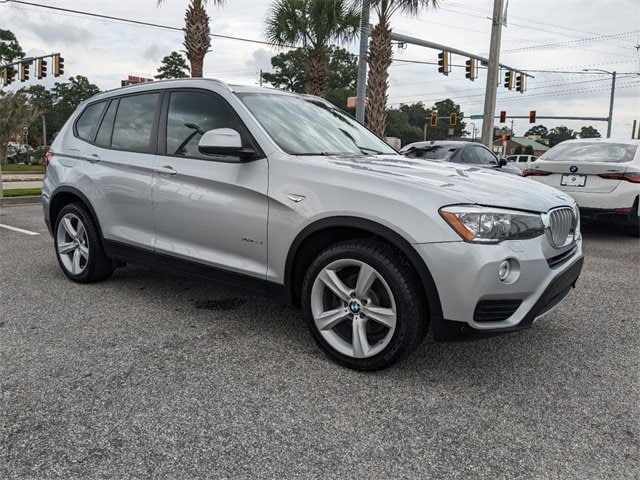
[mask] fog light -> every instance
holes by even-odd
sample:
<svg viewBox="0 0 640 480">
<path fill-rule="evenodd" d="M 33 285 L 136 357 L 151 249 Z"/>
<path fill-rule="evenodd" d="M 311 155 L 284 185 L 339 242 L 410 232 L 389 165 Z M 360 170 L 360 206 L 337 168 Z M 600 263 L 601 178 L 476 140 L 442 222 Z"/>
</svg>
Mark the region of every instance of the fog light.
<svg viewBox="0 0 640 480">
<path fill-rule="evenodd" d="M 498 271 L 498 275 L 500 280 L 503 281 L 508 277 L 511 271 L 511 264 L 509 260 L 504 260 L 499 266 Z"/>
</svg>

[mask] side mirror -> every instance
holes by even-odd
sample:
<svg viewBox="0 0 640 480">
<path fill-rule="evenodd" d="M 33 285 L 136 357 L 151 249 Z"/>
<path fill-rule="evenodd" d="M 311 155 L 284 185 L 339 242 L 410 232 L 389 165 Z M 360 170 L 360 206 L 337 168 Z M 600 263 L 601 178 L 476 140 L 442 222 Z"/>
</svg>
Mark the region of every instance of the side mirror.
<svg viewBox="0 0 640 480">
<path fill-rule="evenodd" d="M 199 152 L 204 154 L 211 155 L 234 156 L 244 160 L 251 158 L 256 153 L 254 149 L 250 148 L 243 148 L 240 134 L 236 130 L 228 128 L 220 128 L 207 131 L 202 136 L 199 142 L 198 147 Z"/>
<path fill-rule="evenodd" d="M 499 158 L 499 164 L 502 168 L 502 166 L 506 166 L 508 162 L 507 161 L 505 158 Z"/>
</svg>

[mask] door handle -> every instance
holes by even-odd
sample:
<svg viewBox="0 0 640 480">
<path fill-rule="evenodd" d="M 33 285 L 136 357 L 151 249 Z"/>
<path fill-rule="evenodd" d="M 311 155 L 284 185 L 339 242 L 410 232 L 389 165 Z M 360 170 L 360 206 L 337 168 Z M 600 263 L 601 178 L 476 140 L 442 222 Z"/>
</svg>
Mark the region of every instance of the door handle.
<svg viewBox="0 0 640 480">
<path fill-rule="evenodd" d="M 154 172 L 163 175 L 173 175 L 177 174 L 177 172 L 173 167 L 169 166 L 163 166 L 161 167 L 154 167 Z"/>
<path fill-rule="evenodd" d="M 101 159 L 99 155 L 95 154 L 91 154 L 88 158 L 88 161 L 93 164 L 99 162 Z"/>
</svg>

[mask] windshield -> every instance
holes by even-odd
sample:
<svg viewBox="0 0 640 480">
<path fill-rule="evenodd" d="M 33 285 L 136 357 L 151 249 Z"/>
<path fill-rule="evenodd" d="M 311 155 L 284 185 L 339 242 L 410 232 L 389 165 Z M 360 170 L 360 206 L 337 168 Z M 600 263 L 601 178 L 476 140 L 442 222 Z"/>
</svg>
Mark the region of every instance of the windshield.
<svg viewBox="0 0 640 480">
<path fill-rule="evenodd" d="M 562 143 L 554 147 L 543 155 L 540 159 L 552 161 L 611 162 L 629 162 L 633 160 L 638 145 L 631 145 L 620 143 L 580 142 L 578 143 Z"/>
<path fill-rule="evenodd" d="M 397 152 L 353 119 L 336 108 L 320 100 L 290 95 L 255 93 L 238 94 L 238 96 L 278 145 L 289 154 L 298 155 L 365 154 L 371 155 L 384 154 L 396 155 Z"/>
</svg>

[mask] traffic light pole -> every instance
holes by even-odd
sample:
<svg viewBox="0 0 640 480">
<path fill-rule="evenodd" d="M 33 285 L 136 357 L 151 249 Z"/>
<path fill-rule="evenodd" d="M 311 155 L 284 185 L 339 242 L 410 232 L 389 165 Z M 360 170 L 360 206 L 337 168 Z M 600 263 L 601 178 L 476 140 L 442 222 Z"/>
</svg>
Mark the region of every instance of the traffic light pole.
<svg viewBox="0 0 640 480">
<path fill-rule="evenodd" d="M 612 73 L 612 81 L 610 99 L 609 111 L 607 129 L 607 138 L 611 138 L 612 120 L 614 103 L 614 99 L 616 79 L 616 72 L 614 71 L 610 73 Z"/>
<path fill-rule="evenodd" d="M 492 20 L 492 26 L 488 67 L 487 81 L 486 86 L 481 140 L 483 144 L 490 148 L 493 143 L 493 123 L 492 119 L 494 115 L 495 109 L 497 91 L 497 87 L 499 80 L 499 61 L 501 38 L 501 29 L 503 21 L 503 0 L 494 0 L 494 4 Z"/>
</svg>

